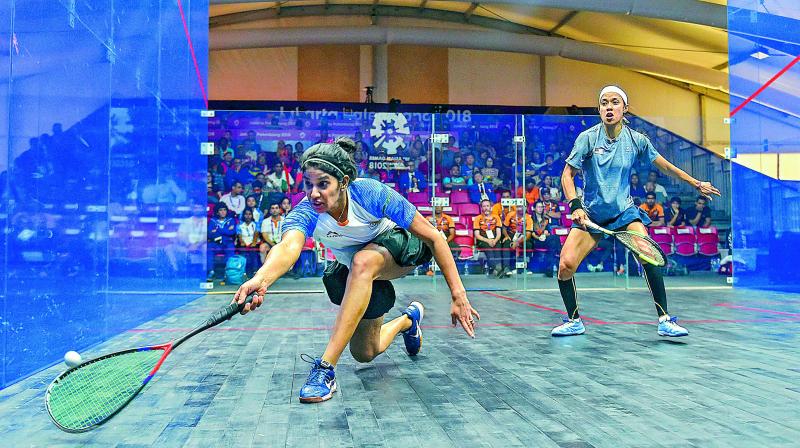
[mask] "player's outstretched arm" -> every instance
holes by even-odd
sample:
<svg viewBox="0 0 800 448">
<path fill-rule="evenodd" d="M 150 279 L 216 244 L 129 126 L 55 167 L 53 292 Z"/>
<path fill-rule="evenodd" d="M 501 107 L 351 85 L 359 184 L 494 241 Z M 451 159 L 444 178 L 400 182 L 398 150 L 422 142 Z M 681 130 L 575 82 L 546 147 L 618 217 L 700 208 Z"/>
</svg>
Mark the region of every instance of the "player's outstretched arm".
<svg viewBox="0 0 800 448">
<path fill-rule="evenodd" d="M 709 182 L 705 181 L 701 181 L 696 179 L 681 169 L 677 167 L 663 157 L 659 155 L 652 163 L 664 173 L 685 181 L 694 187 L 702 196 L 706 197 L 709 201 L 713 200 L 711 195 L 721 196 L 720 191 Z"/>
<path fill-rule="evenodd" d="M 458 274 L 451 250 L 445 239 L 441 237 L 436 229 L 422 215 L 417 212 L 411 224 L 409 230 L 431 248 L 435 259 L 442 272 L 450 290 L 452 298 L 451 311 L 451 319 L 454 327 L 459 322 L 470 337 L 474 337 L 475 318 L 480 319 L 480 315 L 470 304 L 464 287 Z"/>
<path fill-rule="evenodd" d="M 305 235 L 300 230 L 289 230 L 283 236 L 281 242 L 274 246 L 267 255 L 265 262 L 252 278 L 240 286 L 233 299 L 240 304 L 244 302 L 250 294 L 256 293 L 251 303 L 245 305 L 242 314 L 257 309 L 262 303 L 268 287 L 291 269 L 299 258 L 306 239 Z"/>
</svg>

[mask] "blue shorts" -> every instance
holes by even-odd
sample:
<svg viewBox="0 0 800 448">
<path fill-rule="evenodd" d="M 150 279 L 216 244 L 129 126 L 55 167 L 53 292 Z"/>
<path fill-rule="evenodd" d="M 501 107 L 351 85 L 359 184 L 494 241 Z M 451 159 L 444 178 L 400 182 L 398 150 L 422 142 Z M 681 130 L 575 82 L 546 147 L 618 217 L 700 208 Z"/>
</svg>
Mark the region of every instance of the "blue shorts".
<svg viewBox="0 0 800 448">
<path fill-rule="evenodd" d="M 652 222 L 648 215 L 643 210 L 635 206 L 631 206 L 623 212 L 610 220 L 603 222 L 597 222 L 598 225 L 607 229 L 614 231 L 625 228 L 630 222 L 640 221 L 646 226 Z M 583 227 L 573 222 L 572 227 L 587 231 L 594 234 L 602 234 L 601 231 L 589 228 L 584 229 Z"/>
</svg>

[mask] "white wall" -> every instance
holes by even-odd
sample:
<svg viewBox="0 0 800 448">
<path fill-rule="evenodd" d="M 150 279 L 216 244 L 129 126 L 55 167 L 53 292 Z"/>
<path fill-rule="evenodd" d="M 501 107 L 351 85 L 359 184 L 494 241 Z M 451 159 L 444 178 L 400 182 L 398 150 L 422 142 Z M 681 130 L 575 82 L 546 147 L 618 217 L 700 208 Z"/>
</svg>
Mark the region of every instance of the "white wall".
<svg viewBox="0 0 800 448">
<path fill-rule="evenodd" d="M 298 47 L 283 47 L 273 48 L 216 51 L 210 52 L 209 63 L 209 99 L 214 100 L 296 100 L 298 89 L 297 81 L 298 61 Z"/>
<path fill-rule="evenodd" d="M 535 55 L 480 50 L 450 49 L 448 53 L 449 91 L 450 104 L 486 104 L 520 106 L 540 105 L 539 57 Z"/>
</svg>

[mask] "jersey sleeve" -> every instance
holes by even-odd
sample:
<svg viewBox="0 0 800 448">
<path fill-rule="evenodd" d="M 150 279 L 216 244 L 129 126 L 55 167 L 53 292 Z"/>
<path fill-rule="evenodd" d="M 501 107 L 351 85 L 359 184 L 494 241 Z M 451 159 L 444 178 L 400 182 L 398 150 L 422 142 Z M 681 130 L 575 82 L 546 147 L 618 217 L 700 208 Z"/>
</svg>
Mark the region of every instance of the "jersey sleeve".
<svg viewBox="0 0 800 448">
<path fill-rule="evenodd" d="M 581 132 L 576 139 L 572 150 L 570 154 L 566 159 L 566 163 L 577 169 L 581 169 L 584 161 L 590 154 L 591 149 L 589 143 L 589 132 Z"/>
<path fill-rule="evenodd" d="M 637 141 L 637 147 L 639 150 L 638 158 L 640 163 L 644 164 L 648 164 L 653 162 L 659 155 L 658 151 L 655 149 L 647 135 L 639 134 L 635 137 Z"/>
<path fill-rule="evenodd" d="M 298 230 L 302 232 L 306 238 L 311 237 L 316 227 L 318 217 L 318 213 L 313 208 L 307 198 L 304 198 L 285 218 L 282 228 L 282 235 L 284 235 L 290 230 Z"/>
<path fill-rule="evenodd" d="M 355 201 L 371 214 L 376 217 L 389 219 L 405 229 L 409 229 L 417 211 L 415 206 L 397 192 L 385 184 L 373 179 L 359 179 L 351 184 L 351 199 Z"/>
</svg>

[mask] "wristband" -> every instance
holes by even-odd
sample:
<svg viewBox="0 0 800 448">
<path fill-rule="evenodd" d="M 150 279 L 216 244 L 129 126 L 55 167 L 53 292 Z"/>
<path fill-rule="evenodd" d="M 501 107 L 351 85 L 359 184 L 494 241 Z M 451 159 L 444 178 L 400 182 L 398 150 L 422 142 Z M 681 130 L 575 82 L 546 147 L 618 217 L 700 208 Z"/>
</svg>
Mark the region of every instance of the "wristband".
<svg viewBox="0 0 800 448">
<path fill-rule="evenodd" d="M 570 212 L 573 213 L 579 209 L 583 209 L 581 201 L 578 197 L 569 201 Z"/>
</svg>

